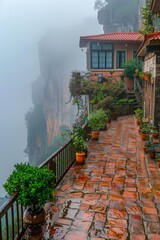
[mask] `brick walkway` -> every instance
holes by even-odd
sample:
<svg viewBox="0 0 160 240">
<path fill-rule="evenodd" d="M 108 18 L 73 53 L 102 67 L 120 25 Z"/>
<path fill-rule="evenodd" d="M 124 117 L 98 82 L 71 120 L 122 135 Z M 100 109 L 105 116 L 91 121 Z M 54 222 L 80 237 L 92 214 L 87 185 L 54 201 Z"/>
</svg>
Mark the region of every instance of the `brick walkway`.
<svg viewBox="0 0 160 240">
<path fill-rule="evenodd" d="M 138 133 L 136 124 L 133 116 L 119 118 L 118 121 L 113 121 L 108 127 L 108 131 L 101 131 L 99 141 L 90 140 L 89 145 L 89 153 L 84 165 L 75 164 L 69 171 L 56 190 L 57 200 L 56 206 L 47 203 L 46 208 L 49 214 L 47 230 L 44 235 L 44 239 L 65 240 L 99 240 L 110 239 L 152 240 L 156 240 L 160 239 L 160 223 L 159 219 L 160 205 L 160 180 L 156 160 L 146 159 L 142 148 L 143 144 L 140 136 Z"/>
</svg>

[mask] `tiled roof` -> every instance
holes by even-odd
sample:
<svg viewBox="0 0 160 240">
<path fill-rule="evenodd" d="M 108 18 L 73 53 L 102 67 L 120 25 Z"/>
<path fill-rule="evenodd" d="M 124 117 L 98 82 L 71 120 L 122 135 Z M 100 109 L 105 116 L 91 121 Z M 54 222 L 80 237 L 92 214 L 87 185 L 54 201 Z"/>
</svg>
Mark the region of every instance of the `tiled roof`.
<svg viewBox="0 0 160 240">
<path fill-rule="evenodd" d="M 151 40 L 149 41 L 154 40 L 160 40 L 160 32 L 153 32 L 155 33 L 146 34 L 144 40 L 144 41 Z"/>
<path fill-rule="evenodd" d="M 160 40 L 160 32 L 155 32 L 153 33 L 147 34 L 144 36 L 144 40 L 137 53 L 138 56 L 144 56 L 145 52 L 146 51 L 144 51 L 147 46 L 152 44 L 153 42 L 155 46 L 156 41 L 158 41 L 158 43 L 157 43 L 159 46 L 159 41 L 157 40 Z"/>
<path fill-rule="evenodd" d="M 143 40 L 143 35 L 137 32 L 116 32 L 114 33 L 109 33 L 97 35 L 87 36 L 81 36 L 80 39 L 80 47 L 86 47 L 87 42 L 94 41 L 122 41 L 129 42 L 127 41 L 136 42 L 134 41 L 142 42 Z"/>
</svg>

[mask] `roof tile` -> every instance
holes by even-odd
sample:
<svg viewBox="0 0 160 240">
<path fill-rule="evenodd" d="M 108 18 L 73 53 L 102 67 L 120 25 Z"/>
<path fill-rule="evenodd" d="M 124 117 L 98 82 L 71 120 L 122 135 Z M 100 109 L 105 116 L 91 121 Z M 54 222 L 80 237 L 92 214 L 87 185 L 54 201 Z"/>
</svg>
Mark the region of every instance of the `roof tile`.
<svg viewBox="0 0 160 240">
<path fill-rule="evenodd" d="M 96 35 L 86 36 L 81 36 L 80 39 L 80 47 L 85 47 L 87 42 L 94 41 L 137 41 L 142 42 L 143 40 L 143 35 L 138 32 L 116 32 L 114 33 L 109 33 Z"/>
</svg>

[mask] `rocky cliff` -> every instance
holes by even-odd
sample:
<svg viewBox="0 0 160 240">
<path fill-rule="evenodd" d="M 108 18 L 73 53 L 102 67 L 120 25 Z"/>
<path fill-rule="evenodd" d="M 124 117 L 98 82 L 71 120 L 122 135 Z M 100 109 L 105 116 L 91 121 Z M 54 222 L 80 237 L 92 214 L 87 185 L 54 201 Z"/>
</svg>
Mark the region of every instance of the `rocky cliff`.
<svg viewBox="0 0 160 240">
<path fill-rule="evenodd" d="M 71 125 L 73 121 L 72 109 L 70 107 L 66 102 L 69 98 L 68 82 L 68 78 L 64 69 L 63 61 L 63 57 L 57 54 L 57 50 L 51 40 L 44 36 L 41 40 L 39 44 L 39 53 L 40 71 L 40 75 L 37 79 L 32 85 L 32 100 L 34 107 L 33 109 L 27 112 L 25 119 L 26 119 L 27 131 L 28 135 L 27 142 L 27 147 L 25 151 L 28 155 L 30 163 L 38 165 L 48 157 L 52 153 L 60 147 L 61 140 L 59 136 L 61 131 L 66 127 Z M 54 141 L 58 138 L 58 142 Z"/>
<path fill-rule="evenodd" d="M 98 20 L 99 24 L 103 25 L 104 33 L 113 32 L 131 32 L 138 31 L 139 21 L 139 9 L 142 3 L 142 0 L 137 1 L 129 0 L 107 0 L 104 2 L 100 0 L 95 1 L 95 8 L 99 9 L 98 10 Z"/>
</svg>

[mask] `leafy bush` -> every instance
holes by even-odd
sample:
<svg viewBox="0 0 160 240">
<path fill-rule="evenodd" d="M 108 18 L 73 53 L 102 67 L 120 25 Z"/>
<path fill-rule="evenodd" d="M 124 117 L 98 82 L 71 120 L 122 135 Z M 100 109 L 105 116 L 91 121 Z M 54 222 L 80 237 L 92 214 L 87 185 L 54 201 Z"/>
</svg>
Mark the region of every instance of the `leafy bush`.
<svg viewBox="0 0 160 240">
<path fill-rule="evenodd" d="M 49 172 L 47 168 L 39 168 L 35 166 L 30 166 L 29 164 L 23 163 L 19 163 L 21 164 L 16 164 L 13 171 L 3 186 L 8 194 L 11 195 L 15 193 L 16 192 L 18 192 L 18 202 L 24 204 L 22 205 L 31 206 L 43 206 L 46 201 L 52 199 L 52 194 L 56 185 L 54 185 L 55 177 L 54 173 L 50 171 Z"/>
<path fill-rule="evenodd" d="M 132 76 L 137 72 L 135 71 L 139 72 L 142 71 L 142 65 L 140 61 L 136 58 L 132 59 L 130 59 L 130 60 L 123 64 L 124 71 L 124 75 L 130 79 L 131 79 L 135 78 Z"/>
<path fill-rule="evenodd" d="M 77 137 L 76 135 L 73 139 L 73 144 L 75 148 L 75 151 L 81 153 L 82 152 L 86 152 L 88 150 L 88 146 L 86 141 L 84 140 L 82 136 L 77 135 Z"/>
<path fill-rule="evenodd" d="M 89 124 L 88 124 L 90 128 L 91 126 L 92 130 L 98 130 L 105 127 L 107 116 L 104 110 L 100 109 L 98 110 L 96 110 L 91 113 L 89 117 Z"/>
</svg>

